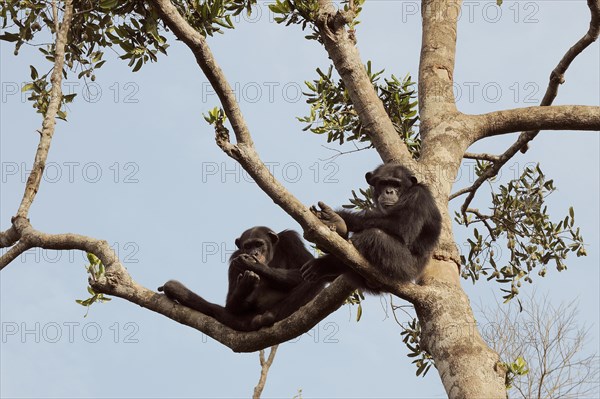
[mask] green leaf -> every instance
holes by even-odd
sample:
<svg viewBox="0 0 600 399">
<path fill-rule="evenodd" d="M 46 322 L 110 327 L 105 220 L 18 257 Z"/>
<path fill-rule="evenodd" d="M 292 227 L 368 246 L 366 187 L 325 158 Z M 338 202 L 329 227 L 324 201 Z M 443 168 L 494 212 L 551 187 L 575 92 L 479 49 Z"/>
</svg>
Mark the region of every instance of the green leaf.
<svg viewBox="0 0 600 399">
<path fill-rule="evenodd" d="M 110 10 L 115 9 L 119 2 L 118 1 L 118 0 L 100 0 L 99 7 L 105 10 Z"/>
<path fill-rule="evenodd" d="M 20 38 L 19 34 L 6 32 L 5 34 L 1 35 L 0 36 L 0 40 L 2 40 L 10 42 L 15 42 L 19 40 Z"/>
<path fill-rule="evenodd" d="M 30 64 L 30 69 L 31 73 L 30 73 L 32 80 L 36 80 L 38 77 L 38 73 L 36 69 L 31 65 Z"/>
<path fill-rule="evenodd" d="M 141 68 L 143 64 L 143 60 L 141 57 L 137 62 L 135 66 L 132 70 L 132 72 L 136 72 L 141 69 Z"/>
<path fill-rule="evenodd" d="M 64 95 L 63 98 L 64 102 L 67 103 L 71 103 L 73 101 L 77 94 L 76 93 L 72 93 L 74 94 Z"/>
<path fill-rule="evenodd" d="M 32 83 L 28 83 L 22 87 L 21 92 L 26 92 L 31 90 L 34 89 L 34 84 Z"/>
</svg>

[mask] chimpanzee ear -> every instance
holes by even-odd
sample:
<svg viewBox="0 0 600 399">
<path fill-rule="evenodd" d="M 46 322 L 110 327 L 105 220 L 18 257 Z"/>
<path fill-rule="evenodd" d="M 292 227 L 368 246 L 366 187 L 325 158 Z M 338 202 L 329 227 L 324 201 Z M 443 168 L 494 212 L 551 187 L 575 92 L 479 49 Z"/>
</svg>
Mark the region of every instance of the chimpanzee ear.
<svg viewBox="0 0 600 399">
<path fill-rule="evenodd" d="M 374 182 L 372 182 L 373 177 L 373 173 L 372 172 L 368 172 L 365 174 L 365 178 L 368 184 L 372 186 L 374 186 Z"/>
<path fill-rule="evenodd" d="M 277 244 L 279 240 L 279 239 L 278 235 L 274 232 L 272 231 L 270 231 L 267 233 L 273 245 Z"/>
<path fill-rule="evenodd" d="M 241 242 L 240 238 L 236 238 L 235 240 L 235 244 L 238 249 L 241 249 Z"/>
<path fill-rule="evenodd" d="M 410 180 L 412 184 L 413 185 L 417 185 L 418 183 L 418 181 L 416 177 L 414 176 L 410 176 Z"/>
</svg>

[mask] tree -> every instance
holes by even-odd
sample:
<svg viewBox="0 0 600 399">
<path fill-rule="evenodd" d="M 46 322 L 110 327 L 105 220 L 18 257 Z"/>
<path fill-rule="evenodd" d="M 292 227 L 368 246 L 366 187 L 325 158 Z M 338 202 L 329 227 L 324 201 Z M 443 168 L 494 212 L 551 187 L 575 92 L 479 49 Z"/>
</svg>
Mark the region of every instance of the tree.
<svg viewBox="0 0 600 399">
<path fill-rule="evenodd" d="M 589 32 L 568 52 L 554 71 L 541 107 L 521 108 L 478 115 L 461 114 L 456 108 L 452 89 L 458 3 L 427 1 L 423 3 L 423 40 L 419 71 L 419 132 L 414 137 L 414 117 L 411 105 L 410 80 L 391 79 L 377 84 L 377 74 L 364 67 L 355 46 L 355 23 L 361 4 L 352 2 L 339 12 L 326 2 L 277 2 L 272 8 L 281 22 L 297 23 L 314 30 L 310 36 L 322 43 L 341 79 L 338 83 L 323 72 L 311 97 L 316 100 L 315 114 L 324 121 L 321 127 L 331 140 L 355 138 L 373 146 L 385 162 L 400 161 L 412 169 L 432 187 L 445 218 L 443 236 L 420 285 L 385 282 L 387 291 L 414 304 L 421 324 L 421 346 L 432 356 L 449 397 L 504 397 L 504 369 L 498 357 L 473 329 L 474 319 L 467 299 L 458 282 L 458 265 L 474 280 L 485 274 L 509 286 L 505 298 L 512 299 L 533 270 L 545 273 L 545 266 L 552 260 L 561 271 L 568 253 L 586 254 L 571 214 L 561 223 L 552 223 L 546 214 L 542 199 L 554 186 L 534 167 L 492 197 L 493 212 L 489 215 L 469 206 L 481 184 L 493 178 L 501 167 L 538 134 L 538 130 L 597 130 L 600 126 L 600 109 L 592 106 L 550 106 L 569 63 L 598 37 L 598 1 L 587 2 L 592 15 Z M 275 179 L 259 158 L 233 92 L 211 53 L 205 38 L 221 26 L 231 25 L 227 15 L 253 6 L 249 3 L 239 2 L 190 5 L 182 2 L 152 1 L 147 4 L 106 2 L 91 8 L 77 3 L 65 2 L 62 29 L 55 47 L 45 51 L 56 64 L 51 92 L 46 91 L 46 77 L 32 70 L 32 94 L 45 118 L 35 163 L 23 199 L 11 227 L 0 236 L 0 243 L 9 249 L 0 262 L 2 268 L 30 247 L 53 249 L 78 249 L 94 254 L 89 263 L 98 267 L 90 284 L 95 300 L 102 294 L 116 295 L 197 329 L 237 351 L 253 351 L 288 340 L 304 332 L 338 308 L 353 289 L 343 277 L 337 280 L 308 306 L 282 323 L 256 333 L 240 334 L 227 329 L 204 316 L 173 306 L 168 300 L 134 282 L 106 242 L 75 235 L 47 235 L 34 229 L 26 217 L 39 186 L 53 132 L 55 116 L 65 117 L 59 103 L 72 99 L 59 96 L 63 58 L 90 78 L 103 61 L 95 45 L 119 45 L 135 71 L 166 48 L 162 33 L 162 22 L 189 47 L 219 97 L 224 111 L 216 109 L 206 117 L 215 127 L 218 145 L 242 166 L 266 194 L 302 226 L 306 237 L 346 261 L 363 275 L 384 282 L 374 266 L 367 264 L 351 245 L 327 230 Z M 21 44 L 37 31 L 37 18 L 59 33 L 56 13 L 49 13 L 45 4 L 25 15 L 19 13 L 15 2 L 4 2 L 2 14 L 18 20 L 19 33 L 4 33 L 4 39 Z M 468 195 L 457 217 L 463 224 L 481 223 L 489 234 L 483 235 L 475 230 L 468 256 L 460 258 L 453 235 L 447 198 L 458 198 L 462 194 Z M 518 131 L 526 132 L 501 156 L 465 153 L 470 145 L 486 138 Z M 452 195 L 452 184 L 464 157 L 480 160 L 477 180 L 474 185 Z M 495 265 L 491 242 L 505 240 L 511 257 L 507 265 Z M 345 112 L 340 121 L 327 119 L 332 110 Z M 75 6 L 73 25 L 69 31 L 70 7 Z M 236 143 L 230 142 L 227 125 L 234 131 Z M 111 27 L 113 22 L 123 18 L 129 23 Z M 572 232 L 570 244 L 560 236 Z M 489 262 L 490 268 L 482 268 L 481 257 Z M 467 347 L 463 344 L 466 333 L 471 339 Z"/>
<path fill-rule="evenodd" d="M 500 355 L 505 362 L 512 363 L 514 359 L 523 358 L 526 364 L 526 374 L 514 377 L 509 397 L 536 398 L 571 398 L 594 397 L 598 395 L 598 380 L 600 371 L 598 353 L 587 355 L 582 353 L 587 341 L 590 328 L 577 322 L 577 302 L 562 303 L 557 308 L 551 304 L 548 294 L 538 299 L 532 295 L 527 297 L 522 313 L 515 303 L 505 306 L 500 304 L 494 309 L 487 308 L 481 310 L 479 323 L 484 326 L 483 337 Z"/>
</svg>

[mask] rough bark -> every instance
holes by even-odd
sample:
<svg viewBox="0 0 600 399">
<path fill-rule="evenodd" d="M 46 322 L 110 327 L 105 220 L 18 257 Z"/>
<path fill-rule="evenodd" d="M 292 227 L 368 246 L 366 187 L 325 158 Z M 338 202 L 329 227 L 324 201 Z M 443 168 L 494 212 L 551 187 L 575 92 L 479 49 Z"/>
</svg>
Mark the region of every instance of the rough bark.
<svg viewBox="0 0 600 399">
<path fill-rule="evenodd" d="M 442 283 L 432 280 L 428 284 L 431 289 L 429 296 L 424 300 L 414 304 L 421 326 L 421 345 L 434 357 L 436 367 L 449 398 L 506 398 L 504 381 L 506 371 L 499 363 L 499 355 L 487 346 L 479 334 L 469 301 L 463 290 L 455 285 Z"/>
</svg>

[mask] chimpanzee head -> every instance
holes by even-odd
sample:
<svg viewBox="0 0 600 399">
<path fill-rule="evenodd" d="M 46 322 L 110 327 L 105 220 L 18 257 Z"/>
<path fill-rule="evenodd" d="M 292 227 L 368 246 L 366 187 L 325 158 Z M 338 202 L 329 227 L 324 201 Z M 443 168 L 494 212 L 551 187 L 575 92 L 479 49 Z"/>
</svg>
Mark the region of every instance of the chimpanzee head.
<svg viewBox="0 0 600 399">
<path fill-rule="evenodd" d="M 275 252 L 275 248 L 279 240 L 279 238 L 277 234 L 267 227 L 261 226 L 257 226 L 243 232 L 241 236 L 235 240 L 235 244 L 239 248 L 240 252 L 253 256 L 260 262 L 264 264 L 269 264 L 273 258 Z"/>
<path fill-rule="evenodd" d="M 404 166 L 397 164 L 382 164 L 373 171 L 366 173 L 365 177 L 368 184 L 374 188 L 374 200 L 377 208 L 385 214 L 389 213 L 398 202 L 403 193 L 414 185 L 418 184 L 416 177 Z"/>
</svg>

